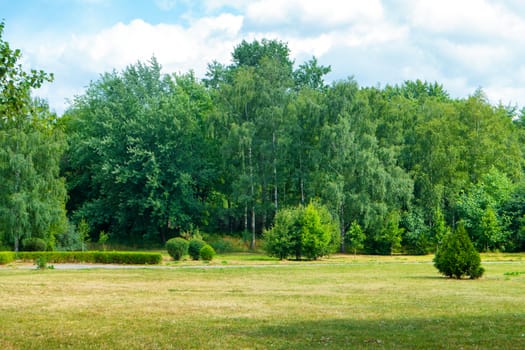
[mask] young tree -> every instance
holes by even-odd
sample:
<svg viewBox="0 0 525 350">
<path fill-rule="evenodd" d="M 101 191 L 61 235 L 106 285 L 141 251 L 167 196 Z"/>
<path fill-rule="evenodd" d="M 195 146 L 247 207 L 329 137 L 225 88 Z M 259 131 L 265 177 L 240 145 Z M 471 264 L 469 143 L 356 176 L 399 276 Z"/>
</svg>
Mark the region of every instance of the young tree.
<svg viewBox="0 0 525 350">
<path fill-rule="evenodd" d="M 346 236 L 346 247 L 354 251 L 354 257 L 358 251 L 364 248 L 364 243 L 366 239 L 366 235 L 356 220 L 354 220 L 350 226 Z"/>
<path fill-rule="evenodd" d="M 459 223 L 455 231 L 447 234 L 443 239 L 434 258 L 434 265 L 442 274 L 448 277 L 459 279 L 466 275 L 472 279 L 476 279 L 482 276 L 484 269 L 480 266 L 481 262 L 479 253 L 477 252 L 468 235 L 463 223 Z"/>
<path fill-rule="evenodd" d="M 276 256 L 282 259 L 292 256 L 298 260 L 302 257 L 309 259 L 316 259 L 319 257 L 327 255 L 337 248 L 338 242 L 334 243 L 334 239 L 338 240 L 338 230 L 337 226 L 326 208 L 315 203 L 311 203 L 305 207 L 300 206 L 290 209 L 283 209 L 278 212 L 275 218 L 275 224 L 273 228 L 265 232 L 264 237 L 266 250 L 270 256 Z"/>
<path fill-rule="evenodd" d="M 398 211 L 393 211 L 388 214 L 381 238 L 387 245 L 391 256 L 395 251 L 401 248 L 402 235 L 405 230 L 399 226 L 400 219 L 400 215 Z"/>
</svg>

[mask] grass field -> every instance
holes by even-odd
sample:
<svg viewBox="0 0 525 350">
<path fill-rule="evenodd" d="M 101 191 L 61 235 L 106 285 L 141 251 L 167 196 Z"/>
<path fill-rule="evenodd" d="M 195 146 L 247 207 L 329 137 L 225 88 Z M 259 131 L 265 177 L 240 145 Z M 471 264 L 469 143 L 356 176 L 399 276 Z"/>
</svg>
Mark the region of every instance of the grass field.
<svg viewBox="0 0 525 350">
<path fill-rule="evenodd" d="M 317 263 L 261 261 L 254 256 L 244 255 L 220 256 L 207 267 L 200 267 L 193 262 L 168 263 L 162 268 L 127 269 L 39 270 L 23 268 L 16 265 L 0 268 L 0 349 L 374 349 L 525 349 L 525 255 L 483 255 L 486 274 L 481 280 L 449 280 L 441 277 L 430 262 L 432 257 L 349 257 L 337 256 Z"/>
</svg>

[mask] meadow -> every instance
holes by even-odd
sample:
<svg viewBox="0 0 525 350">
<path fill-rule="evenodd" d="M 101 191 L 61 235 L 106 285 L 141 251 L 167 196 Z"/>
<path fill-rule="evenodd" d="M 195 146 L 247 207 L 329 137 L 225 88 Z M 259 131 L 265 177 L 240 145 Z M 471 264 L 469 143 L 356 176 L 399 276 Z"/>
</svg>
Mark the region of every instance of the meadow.
<svg viewBox="0 0 525 350">
<path fill-rule="evenodd" d="M 14 264 L 0 267 L 0 349 L 438 349 L 525 349 L 525 255 L 490 254 L 481 256 L 487 273 L 479 280 L 451 280 L 441 277 L 432 265 L 430 256 L 412 257 L 335 256 L 316 262 L 279 261 L 250 254 L 221 255 L 208 265 L 193 261 L 174 262 L 166 261 L 159 267 L 103 269 L 99 268 L 38 270 L 26 264 Z"/>
</svg>

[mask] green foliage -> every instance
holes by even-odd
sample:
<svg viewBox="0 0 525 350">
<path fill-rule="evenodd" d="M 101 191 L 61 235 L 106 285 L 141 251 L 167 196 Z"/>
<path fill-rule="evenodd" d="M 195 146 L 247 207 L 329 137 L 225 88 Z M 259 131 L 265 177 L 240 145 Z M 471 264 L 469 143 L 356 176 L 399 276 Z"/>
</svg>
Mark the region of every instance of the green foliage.
<svg viewBox="0 0 525 350">
<path fill-rule="evenodd" d="M 299 260 L 302 256 L 308 259 L 315 259 L 332 253 L 338 245 L 338 229 L 336 224 L 325 207 L 312 202 L 307 206 L 281 210 L 276 214 L 274 226 L 264 234 L 264 248 L 269 255 L 284 259 L 292 256 Z"/>
<path fill-rule="evenodd" d="M 99 237 L 98 242 L 103 248 L 103 250 L 106 250 L 106 243 L 109 239 L 109 234 L 104 231 L 102 231 L 99 233 Z"/>
<path fill-rule="evenodd" d="M 188 253 L 189 246 L 189 242 L 185 239 L 180 237 L 176 237 L 176 238 L 169 239 L 166 243 L 166 248 L 168 252 L 169 255 L 175 260 L 179 260 Z"/>
<path fill-rule="evenodd" d="M 282 209 L 276 214 L 273 227 L 264 233 L 264 243 L 263 248 L 270 256 L 274 256 L 280 259 L 285 259 L 294 254 L 300 253 L 300 233 L 299 222 L 300 208 L 294 209 Z"/>
<path fill-rule="evenodd" d="M 0 265 L 4 265 L 12 262 L 15 258 L 15 253 L 13 252 L 8 252 L 0 251 Z"/>
<path fill-rule="evenodd" d="M 106 74 L 89 86 L 84 96 L 75 99 L 71 109 L 66 113 L 65 125 L 70 147 L 66 155 L 68 161 L 63 170 L 69 183 L 71 199 L 68 206 L 75 214 L 75 219 L 86 218 L 92 232 L 107 230 L 115 241 L 142 241 L 164 243 L 168 237 L 187 230 L 192 225 L 199 226 L 207 220 L 207 200 L 218 178 L 216 172 L 218 160 L 216 142 L 208 131 L 208 117 L 214 108 L 207 91 L 192 74 L 163 76 L 158 61 L 154 58 L 146 64 L 139 63 L 128 67 L 123 71 Z"/>
<path fill-rule="evenodd" d="M 194 238 L 189 241 L 188 253 L 193 260 L 199 260 L 200 256 L 200 251 L 202 247 L 207 244 L 203 241 L 204 240 Z"/>
<path fill-rule="evenodd" d="M 89 226 L 85 218 L 81 218 L 80 222 L 78 224 L 77 229 L 78 235 L 80 239 L 81 245 L 81 250 L 83 251 L 87 250 L 86 245 L 90 240 L 89 231 Z"/>
<path fill-rule="evenodd" d="M 405 229 L 399 227 L 400 219 L 400 215 L 398 211 L 394 211 L 389 213 L 386 219 L 386 222 L 382 233 L 381 240 L 386 243 L 387 246 L 391 255 L 396 251 L 401 248 L 402 235 Z"/>
<path fill-rule="evenodd" d="M 200 250 L 200 258 L 205 261 L 211 261 L 214 257 L 216 254 L 215 250 L 214 249 L 211 245 L 207 244 L 205 244 Z"/>
<path fill-rule="evenodd" d="M 364 247 L 364 243 L 366 239 L 366 236 L 360 225 L 354 220 L 345 236 L 345 246 L 353 251 L 355 256 L 358 250 L 362 250 Z"/>
<path fill-rule="evenodd" d="M 422 254 L 433 251 L 444 236 L 446 226 L 463 219 L 477 250 L 525 250 L 525 215 L 523 173 L 525 162 L 525 111 L 518 116 L 512 108 L 491 105 L 480 89 L 467 99 L 453 99 L 438 82 L 408 81 L 398 86 L 361 87 L 351 78 L 328 85 L 323 81 L 330 68 L 320 65 L 315 57 L 298 65 L 296 70 L 287 45 L 279 40 L 242 41 L 233 49 L 231 65 L 212 62 L 202 83 L 192 73 L 164 75 L 156 59 L 104 74 L 75 99 L 63 117 L 57 120 L 42 101 L 31 100 L 29 92 L 51 78 L 43 72 L 25 73 L 17 63 L 21 54 L 0 40 L 4 70 L 1 75 L 0 172 L 0 240 L 17 248 L 27 232 L 61 249 L 83 249 L 90 233 L 95 241 L 97 232 L 110 232 L 112 241 L 128 244 L 163 243 L 168 237 L 181 236 L 197 227 L 209 232 L 241 233 L 253 250 L 262 231 L 265 236 L 265 248 L 277 257 L 314 258 L 334 249 L 341 239 L 354 250 L 378 253 L 408 252 Z M 305 211 L 300 217 L 286 209 L 304 205 L 316 199 L 338 223 L 340 231 L 325 227 Z M 67 181 L 69 199 L 67 206 L 71 222 L 80 223 L 76 232 L 66 228 L 63 181 L 57 176 L 57 164 L 61 158 L 62 174 Z M 367 234 L 362 247 L 347 240 L 354 219 Z M 232 250 L 231 244 L 218 240 L 209 243 L 218 251 Z M 329 247 L 323 245 L 325 228 L 332 232 Z M 69 146 L 63 157 L 64 132 Z M 329 221 L 320 210 L 321 223 Z M 87 228 L 80 226 L 84 217 Z"/>
<path fill-rule="evenodd" d="M 459 279 L 466 275 L 473 279 L 477 279 L 483 275 L 484 269 L 480 266 L 481 262 L 479 253 L 477 252 L 468 235 L 463 223 L 460 223 L 454 232 L 451 232 L 444 236 L 434 258 L 434 265 L 442 274 L 448 277 Z"/>
<path fill-rule="evenodd" d="M 37 267 L 37 269 L 41 269 L 40 270 L 49 268 L 48 267 L 48 264 L 47 257 L 43 255 L 39 255 L 35 260 L 35 264 Z"/>
<path fill-rule="evenodd" d="M 32 238 L 24 238 L 22 241 L 22 250 L 27 251 L 46 251 L 47 245 L 45 241 L 43 239 L 35 237 L 30 237 Z"/>
<path fill-rule="evenodd" d="M 17 255 L 20 259 L 28 261 L 37 259 L 40 257 L 44 257 L 48 263 L 92 263 L 115 264 L 143 264 L 152 265 L 159 264 L 162 260 L 162 255 L 159 253 L 135 252 L 110 252 L 106 251 L 74 252 L 21 252 Z"/>
<path fill-rule="evenodd" d="M 21 50 L 14 50 L 2 39 L 4 24 L 0 22 L 0 180 L 0 240 L 13 245 L 15 251 L 19 251 L 19 245 L 25 234 L 30 232 L 32 237 L 39 237 L 51 244 L 54 240 L 54 235 L 66 230 L 66 214 L 65 209 L 66 191 L 64 182 L 59 176 L 59 162 L 65 147 L 65 141 L 62 132 L 56 125 L 57 117 L 51 113 L 45 101 L 30 98 L 32 90 L 40 88 L 44 82 L 50 81 L 54 78 L 42 71 L 32 70 L 28 73 L 24 71 L 20 63 L 21 57 Z"/>
</svg>

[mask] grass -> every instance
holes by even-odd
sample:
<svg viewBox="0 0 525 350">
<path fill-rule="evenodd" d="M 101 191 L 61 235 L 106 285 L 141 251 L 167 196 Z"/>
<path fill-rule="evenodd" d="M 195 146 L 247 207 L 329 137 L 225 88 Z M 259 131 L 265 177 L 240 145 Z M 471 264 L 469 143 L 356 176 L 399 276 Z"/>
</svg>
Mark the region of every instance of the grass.
<svg viewBox="0 0 525 350">
<path fill-rule="evenodd" d="M 432 257 L 403 257 L 335 256 L 317 263 L 297 262 L 253 261 L 248 254 L 220 256 L 209 264 L 215 268 L 200 267 L 190 260 L 172 268 L 62 270 L 39 270 L 10 267 L 0 269 L 0 349 L 333 349 L 525 349 L 525 305 L 523 298 L 525 283 L 525 262 L 521 260 L 522 255 L 487 257 L 495 263 L 485 263 L 486 275 L 480 280 L 449 280 L 441 277 L 430 263 Z"/>
</svg>

